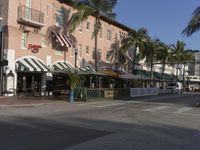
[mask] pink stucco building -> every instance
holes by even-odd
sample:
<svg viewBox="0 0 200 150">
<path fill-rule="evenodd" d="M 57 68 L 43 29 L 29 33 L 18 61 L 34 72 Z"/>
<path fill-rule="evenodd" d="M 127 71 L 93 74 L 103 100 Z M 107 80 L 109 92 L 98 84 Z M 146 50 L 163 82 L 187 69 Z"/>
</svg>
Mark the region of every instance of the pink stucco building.
<svg viewBox="0 0 200 150">
<path fill-rule="evenodd" d="M 64 76 L 52 73 L 50 68 L 59 69 L 74 67 L 75 63 L 75 49 L 78 49 L 77 66 L 80 67 L 94 66 L 94 39 L 91 38 L 92 36 L 94 22 L 94 18 L 91 16 L 77 28 L 75 32 L 71 34 L 68 33 L 69 19 L 75 10 L 69 5 L 58 0 L 0 0 L 0 15 L 1 15 L 4 27 L 4 58 L 8 60 L 8 66 L 4 67 L 4 91 L 14 91 L 14 93 L 32 92 L 32 93 L 44 95 L 47 87 L 48 86 L 53 83 L 60 84 L 66 80 Z M 127 35 L 130 28 L 118 22 L 106 18 L 102 18 L 102 30 L 99 34 L 98 42 L 99 58 L 99 68 L 106 67 L 114 68 L 117 63 L 115 55 L 120 45 L 121 39 Z M 127 70 L 127 64 L 126 63 L 117 67 L 123 70 Z"/>
</svg>

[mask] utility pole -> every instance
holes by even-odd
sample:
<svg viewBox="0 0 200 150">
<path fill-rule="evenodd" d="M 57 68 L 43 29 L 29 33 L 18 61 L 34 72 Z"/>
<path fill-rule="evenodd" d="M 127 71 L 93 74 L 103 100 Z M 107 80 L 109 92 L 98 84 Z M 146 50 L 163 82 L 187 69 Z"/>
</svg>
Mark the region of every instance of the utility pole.
<svg viewBox="0 0 200 150">
<path fill-rule="evenodd" d="M 3 20 L 4 19 L 0 18 L 0 96 L 2 96 L 3 88 L 3 68 L 4 64 L 3 66 L 4 52 L 4 47 L 3 42 L 4 44 L 3 39 Z"/>
</svg>

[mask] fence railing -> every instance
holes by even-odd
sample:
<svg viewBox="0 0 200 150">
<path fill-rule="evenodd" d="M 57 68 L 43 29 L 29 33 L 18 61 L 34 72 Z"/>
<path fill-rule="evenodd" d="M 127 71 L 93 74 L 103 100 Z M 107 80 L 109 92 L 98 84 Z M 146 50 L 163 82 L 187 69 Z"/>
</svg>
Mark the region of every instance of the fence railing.
<svg viewBox="0 0 200 150">
<path fill-rule="evenodd" d="M 159 88 L 131 88 L 130 91 L 130 96 L 133 97 L 145 96 L 154 95 L 158 95 L 159 93 Z"/>
<path fill-rule="evenodd" d="M 176 90 L 168 89 L 150 88 L 77 88 L 75 94 L 76 92 L 77 98 L 77 99 L 82 100 L 93 100 L 110 99 L 118 99 L 134 97 L 148 96 L 152 95 L 167 94 L 175 94 L 179 92 Z"/>
<path fill-rule="evenodd" d="M 19 5 L 21 6 L 18 6 L 18 20 L 23 18 L 24 19 L 30 20 L 36 22 L 43 24 L 44 22 L 44 13 L 43 13 L 40 11 L 27 7 L 23 5 Z"/>
</svg>

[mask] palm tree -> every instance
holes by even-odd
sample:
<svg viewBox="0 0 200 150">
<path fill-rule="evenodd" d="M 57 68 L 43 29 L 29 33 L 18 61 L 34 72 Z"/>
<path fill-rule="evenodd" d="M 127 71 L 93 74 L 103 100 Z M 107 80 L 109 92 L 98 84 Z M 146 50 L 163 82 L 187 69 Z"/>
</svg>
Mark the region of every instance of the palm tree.
<svg viewBox="0 0 200 150">
<path fill-rule="evenodd" d="M 98 34 L 101 29 L 102 29 L 101 22 L 101 18 L 102 16 L 105 17 L 112 19 L 114 19 L 116 15 L 117 14 L 113 13 L 113 9 L 117 3 L 117 0 L 78 0 L 75 4 L 74 6 L 77 10 L 77 12 L 72 15 L 70 23 L 70 32 L 73 32 L 76 28 L 78 26 L 90 16 L 94 16 L 95 20 L 94 29 L 92 36 L 92 38 L 95 38 L 95 69 L 97 72 L 98 68 L 98 49 L 97 44 Z"/>
<path fill-rule="evenodd" d="M 184 66 L 183 71 L 183 84 L 184 86 L 185 70 L 185 65 L 187 62 L 188 61 L 189 61 L 193 60 L 193 56 L 192 53 L 188 52 L 185 48 L 186 44 L 182 41 L 180 41 L 178 40 L 176 44 L 174 44 L 170 47 L 172 47 L 172 59 L 174 63 L 174 64 L 178 65 L 176 64 L 182 64 L 184 65 L 183 68 Z M 178 70 L 177 71 L 178 73 Z"/>
<path fill-rule="evenodd" d="M 156 50 L 156 61 L 157 61 L 162 64 L 162 75 L 163 75 L 165 71 L 165 67 L 168 61 L 169 63 L 171 60 L 171 51 L 170 46 L 165 44 L 165 43 L 162 42 L 158 45 L 160 45 L 158 48 L 157 52 Z"/>
<path fill-rule="evenodd" d="M 192 15 L 193 15 L 191 19 L 186 27 L 182 32 L 183 35 L 190 36 L 195 32 L 199 30 L 200 28 L 200 6 L 198 7 L 193 11 Z"/>
<path fill-rule="evenodd" d="M 124 38 L 122 41 L 122 47 L 121 45 L 120 49 L 122 52 L 126 52 L 130 49 L 133 49 L 133 53 L 132 66 L 132 72 L 134 72 L 135 68 L 136 55 L 136 51 L 138 47 L 140 51 L 143 51 L 145 43 L 146 42 L 148 41 L 149 37 L 146 29 L 142 28 L 141 28 L 137 30 L 134 30 L 130 31 L 130 32 L 127 38 Z"/>
<path fill-rule="evenodd" d="M 172 58 L 175 64 L 176 62 L 180 63 L 183 63 L 185 61 L 189 61 L 193 59 L 193 55 L 185 49 L 186 45 L 183 41 L 178 40 L 176 43 L 176 44 L 171 45 L 172 53 Z"/>
<path fill-rule="evenodd" d="M 145 59 L 145 64 L 146 62 L 147 66 L 150 66 L 150 70 L 151 74 L 150 78 L 152 79 L 153 77 L 153 70 L 154 62 L 155 64 L 156 60 L 158 60 L 157 58 L 157 54 L 158 52 L 161 48 L 161 41 L 158 39 L 154 39 L 156 40 L 149 39 L 147 43 L 146 41 L 145 47 L 143 51 L 141 51 L 141 58 L 144 59 Z"/>
</svg>

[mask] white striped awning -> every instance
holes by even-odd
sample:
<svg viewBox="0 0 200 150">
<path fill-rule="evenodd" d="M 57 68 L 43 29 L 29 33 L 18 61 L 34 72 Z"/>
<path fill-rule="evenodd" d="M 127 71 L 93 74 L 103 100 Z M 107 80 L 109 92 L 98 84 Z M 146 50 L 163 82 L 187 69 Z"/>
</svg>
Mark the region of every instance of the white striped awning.
<svg viewBox="0 0 200 150">
<path fill-rule="evenodd" d="M 68 36 L 58 33 L 54 32 L 52 32 L 52 36 L 55 40 L 55 41 L 61 45 L 61 46 L 70 47 L 71 48 L 72 47 L 72 43 Z"/>
<path fill-rule="evenodd" d="M 29 57 L 21 59 L 16 62 L 16 68 L 17 72 L 46 72 L 50 71 L 49 69 L 44 63 L 37 59 L 33 58 L 30 58 Z"/>
<path fill-rule="evenodd" d="M 79 68 L 79 71 L 86 72 L 92 72 L 90 73 L 94 72 L 92 73 L 96 72 L 94 68 L 90 66 L 85 66 L 87 67 L 83 67 Z"/>
<path fill-rule="evenodd" d="M 58 71 L 63 72 L 73 72 L 75 68 L 70 64 L 66 62 L 58 62 L 52 65 L 52 66 L 54 70 L 60 72 Z"/>
</svg>

